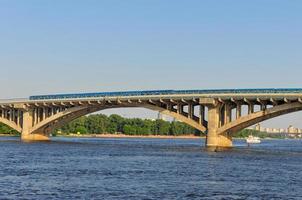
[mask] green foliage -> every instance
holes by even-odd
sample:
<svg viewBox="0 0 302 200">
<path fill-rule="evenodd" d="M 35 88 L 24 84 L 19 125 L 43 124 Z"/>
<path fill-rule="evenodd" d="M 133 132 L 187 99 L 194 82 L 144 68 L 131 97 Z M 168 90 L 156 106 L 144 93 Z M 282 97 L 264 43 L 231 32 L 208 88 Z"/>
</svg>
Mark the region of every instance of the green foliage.
<svg viewBox="0 0 302 200">
<path fill-rule="evenodd" d="M 155 123 L 155 131 L 156 135 L 169 135 L 170 127 L 170 123 L 166 121 L 162 120 L 156 120 Z"/>
<path fill-rule="evenodd" d="M 181 122 L 170 122 L 162 120 L 158 120 L 140 119 L 136 118 L 132 119 L 124 118 L 118 115 L 114 115 L 108 116 L 101 114 L 91 115 L 79 118 L 71 122 L 60 129 L 63 134 L 76 133 L 87 134 L 85 133 L 94 134 L 106 134 L 104 133 L 116 134 L 120 133 L 130 135 L 176 135 L 174 136 L 194 134 L 200 135 L 200 132 L 189 126 Z"/>
<path fill-rule="evenodd" d="M 200 136 L 201 134 L 201 132 L 188 125 L 184 123 L 178 122 L 172 122 L 170 126 L 170 131 L 171 135 L 176 135 L 174 136 L 182 135 L 195 134 L 193 135 Z"/>
<path fill-rule="evenodd" d="M 87 134 L 87 129 L 86 128 L 82 126 L 78 126 L 75 130 L 76 133 L 85 134 Z"/>
<path fill-rule="evenodd" d="M 268 134 L 266 133 L 255 130 L 247 129 L 243 129 L 245 130 L 242 130 L 234 134 L 233 137 L 241 138 L 245 138 L 249 136 L 250 135 L 256 136 L 262 138 L 268 137 Z"/>
<path fill-rule="evenodd" d="M 123 129 L 125 134 L 130 135 L 136 135 L 137 130 L 135 126 L 129 125 L 125 125 Z"/>
<path fill-rule="evenodd" d="M 15 130 L 12 129 L 6 125 L 5 125 L 1 123 L 0 124 L 0 133 L 3 134 L 17 135 L 21 134 L 19 133 Z"/>
</svg>

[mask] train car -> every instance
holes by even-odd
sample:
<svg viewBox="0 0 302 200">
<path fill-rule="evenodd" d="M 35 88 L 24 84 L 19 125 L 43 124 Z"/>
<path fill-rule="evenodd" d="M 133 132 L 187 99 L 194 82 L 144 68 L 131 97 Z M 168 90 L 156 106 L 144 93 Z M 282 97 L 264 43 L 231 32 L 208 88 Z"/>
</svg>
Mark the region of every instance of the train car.
<svg viewBox="0 0 302 200">
<path fill-rule="evenodd" d="M 172 90 L 155 90 L 153 91 L 136 91 L 116 92 L 107 92 L 93 93 L 89 93 L 69 94 L 64 94 L 44 95 L 40 95 L 30 96 L 29 99 L 32 100 L 39 100 L 58 99 L 67 99 L 86 98 L 90 98 L 105 97 L 109 97 L 132 96 L 136 96 L 155 95 L 166 95 L 173 94 L 174 91 Z"/>
<path fill-rule="evenodd" d="M 253 93 L 257 94 L 262 93 L 272 94 L 281 93 L 302 93 L 302 89 L 300 88 L 293 88 L 289 89 L 283 88 L 280 89 L 276 88 L 267 88 L 265 89 L 221 89 L 199 90 L 146 90 L 140 91 L 110 92 L 90 93 L 68 94 L 41 95 L 34 96 L 30 96 L 29 99 L 32 100 L 37 100 L 60 99 L 67 99 L 86 98 L 109 97 L 132 96 L 137 96 L 158 95 L 170 95 L 179 94 L 177 95 L 186 94 L 246 94 Z"/>
</svg>

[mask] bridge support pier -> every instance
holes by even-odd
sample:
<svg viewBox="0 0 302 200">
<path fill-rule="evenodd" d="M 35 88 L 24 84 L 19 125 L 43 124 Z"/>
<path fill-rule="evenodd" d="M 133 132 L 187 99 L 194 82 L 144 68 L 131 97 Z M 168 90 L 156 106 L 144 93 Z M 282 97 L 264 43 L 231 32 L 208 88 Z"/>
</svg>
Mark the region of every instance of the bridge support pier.
<svg viewBox="0 0 302 200">
<path fill-rule="evenodd" d="M 48 136 L 44 134 L 23 134 L 22 132 L 21 136 L 21 140 L 25 142 L 41 141 L 48 141 L 50 140 L 49 136 Z"/>
<path fill-rule="evenodd" d="M 222 134 L 218 132 L 219 125 L 221 120 L 220 118 L 221 118 L 220 110 L 219 106 L 209 106 L 208 109 L 208 129 L 206 141 L 206 145 L 207 149 L 211 151 L 215 151 L 221 149 L 229 148 L 232 147 L 232 137 L 226 133 L 227 134 Z M 226 116 L 229 117 L 231 116 Z"/>
<path fill-rule="evenodd" d="M 23 111 L 23 128 L 21 134 L 21 140 L 26 142 L 35 141 L 49 141 L 50 139 L 48 135 L 43 133 L 31 133 L 31 132 L 30 128 L 31 130 L 33 123 L 34 125 L 33 120 L 34 120 L 33 115 L 34 115 L 33 110 L 28 109 Z"/>
</svg>

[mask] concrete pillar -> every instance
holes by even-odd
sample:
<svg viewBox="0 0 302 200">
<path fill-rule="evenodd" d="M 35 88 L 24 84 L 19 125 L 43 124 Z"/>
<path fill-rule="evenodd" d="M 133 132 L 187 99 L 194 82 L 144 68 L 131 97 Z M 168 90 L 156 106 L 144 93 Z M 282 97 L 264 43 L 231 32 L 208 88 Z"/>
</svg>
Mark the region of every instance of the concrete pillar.
<svg viewBox="0 0 302 200">
<path fill-rule="evenodd" d="M 260 106 L 261 111 L 262 111 L 266 110 L 267 106 L 266 104 L 261 104 L 261 108 Z"/>
<path fill-rule="evenodd" d="M 32 123 L 33 125 L 33 120 L 35 120 L 33 116 L 36 115 L 36 110 L 24 110 L 23 113 L 23 123 L 22 127 L 21 140 L 24 141 L 48 141 L 49 139 L 48 135 L 44 133 L 31 133 Z"/>
<path fill-rule="evenodd" d="M 19 117 L 19 121 L 18 119 L 19 123 L 19 127 L 20 125 L 22 129 L 23 127 L 23 111 L 21 110 L 22 111 L 18 111 L 20 112 Z"/>
<path fill-rule="evenodd" d="M 225 118 L 224 114 L 225 106 L 222 107 L 222 105 L 219 110 L 219 123 L 218 127 L 220 127 L 224 125 L 224 116 Z"/>
<path fill-rule="evenodd" d="M 18 122 L 18 110 L 14 110 L 14 120 L 17 125 Z"/>
<path fill-rule="evenodd" d="M 177 104 L 177 114 L 181 114 L 182 112 L 182 105 L 181 104 Z"/>
<path fill-rule="evenodd" d="M 224 115 L 224 124 L 226 124 L 230 122 L 231 122 L 231 117 L 232 119 L 231 114 L 232 116 L 232 110 L 230 105 L 226 104 L 225 106 Z"/>
<path fill-rule="evenodd" d="M 219 124 L 220 119 L 219 118 L 219 108 L 212 106 L 208 108 L 208 130 L 206 142 L 207 147 L 217 147 L 218 142 L 217 141 L 217 136 L 218 138 L 217 131 Z"/>
<path fill-rule="evenodd" d="M 38 122 L 38 113 L 37 115 L 38 112 L 36 107 L 33 111 L 33 125 L 37 124 Z"/>
<path fill-rule="evenodd" d="M 14 108 L 12 111 L 12 121 L 15 122 L 16 122 L 16 112 L 17 112 Z"/>
<path fill-rule="evenodd" d="M 17 110 L 17 126 L 20 126 L 20 118 L 21 118 L 20 114 L 20 110 Z"/>
<path fill-rule="evenodd" d="M 10 116 L 10 121 L 14 121 L 14 110 L 12 109 L 10 109 L 10 114 L 9 118 Z"/>
<path fill-rule="evenodd" d="M 47 116 L 47 108 L 45 107 L 43 107 L 43 115 L 42 120 L 45 120 Z"/>
<path fill-rule="evenodd" d="M 203 125 L 204 124 L 205 114 L 205 107 L 202 105 L 200 105 L 199 108 L 199 124 Z"/>
<path fill-rule="evenodd" d="M 173 105 L 174 106 L 173 104 L 169 104 L 168 108 L 170 109 L 168 110 L 172 110 L 170 111 L 174 110 L 174 109 Z"/>
<path fill-rule="evenodd" d="M 50 114 L 51 116 L 55 114 L 55 108 L 53 107 L 51 107 L 51 113 Z"/>
<path fill-rule="evenodd" d="M 37 108 L 37 119 L 38 119 L 37 123 L 41 122 L 41 117 L 42 111 L 41 113 L 41 108 Z"/>
<path fill-rule="evenodd" d="M 11 121 L 13 121 L 14 123 L 15 119 L 15 109 L 12 109 L 11 112 L 12 112 L 11 115 Z"/>
<path fill-rule="evenodd" d="M 5 119 L 8 119 L 8 110 L 6 110 L 5 109 L 4 114 Z"/>
<path fill-rule="evenodd" d="M 242 109 L 241 104 L 237 104 L 236 111 L 236 119 L 240 118 L 241 116 L 241 111 Z"/>
<path fill-rule="evenodd" d="M 189 104 L 188 107 L 188 116 L 191 120 L 193 117 L 194 112 L 194 108 L 193 104 Z"/>
<path fill-rule="evenodd" d="M 248 104 L 248 114 L 250 114 L 254 113 L 254 105 L 252 104 Z"/>
<path fill-rule="evenodd" d="M 31 125 L 32 123 L 33 118 L 30 112 L 30 110 L 26 110 L 28 111 L 24 111 L 23 114 L 23 124 L 22 135 L 28 135 L 30 131 L 30 128 L 33 126 Z"/>
<path fill-rule="evenodd" d="M 208 129 L 206 141 L 206 145 L 209 150 L 216 150 L 220 148 L 232 147 L 232 140 L 231 136 L 228 136 L 228 134 L 220 133 L 218 133 L 218 131 L 220 120 L 220 106 L 214 106 L 214 105 L 208 107 Z"/>
</svg>

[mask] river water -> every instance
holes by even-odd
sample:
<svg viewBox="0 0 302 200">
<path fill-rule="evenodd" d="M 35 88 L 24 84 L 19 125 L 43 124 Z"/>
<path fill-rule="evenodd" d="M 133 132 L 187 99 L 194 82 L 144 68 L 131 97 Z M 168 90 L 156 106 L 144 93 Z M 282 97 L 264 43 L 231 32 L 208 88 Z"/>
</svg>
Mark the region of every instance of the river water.
<svg viewBox="0 0 302 200">
<path fill-rule="evenodd" d="M 249 147 L 239 140 L 234 142 L 236 147 L 232 150 L 221 152 L 207 152 L 204 148 L 204 140 L 200 139 L 191 140 L 185 139 L 89 139 L 53 138 L 52 142 L 40 143 L 21 143 L 18 138 L 0 138 L 0 199 L 128 199 L 169 199 L 283 199 L 302 199 L 302 140 L 266 140 L 261 144 Z"/>
</svg>

